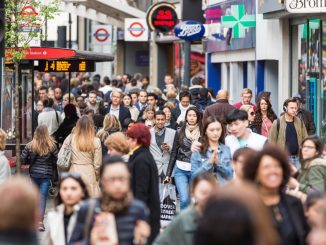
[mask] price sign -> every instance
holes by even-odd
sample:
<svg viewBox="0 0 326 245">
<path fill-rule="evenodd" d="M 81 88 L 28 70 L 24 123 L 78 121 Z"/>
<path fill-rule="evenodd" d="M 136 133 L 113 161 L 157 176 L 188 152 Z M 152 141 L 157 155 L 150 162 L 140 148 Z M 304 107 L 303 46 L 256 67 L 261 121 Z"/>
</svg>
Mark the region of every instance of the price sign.
<svg viewBox="0 0 326 245">
<path fill-rule="evenodd" d="M 58 60 L 52 61 L 40 60 L 39 62 L 38 71 L 49 72 L 91 72 L 95 71 L 95 66 L 94 61 L 82 60 Z"/>
</svg>

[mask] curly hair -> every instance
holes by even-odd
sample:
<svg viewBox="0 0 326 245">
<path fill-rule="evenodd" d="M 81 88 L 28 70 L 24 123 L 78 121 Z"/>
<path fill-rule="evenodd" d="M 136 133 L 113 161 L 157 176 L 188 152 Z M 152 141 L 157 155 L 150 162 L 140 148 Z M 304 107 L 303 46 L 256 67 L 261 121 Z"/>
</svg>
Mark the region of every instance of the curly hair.
<svg viewBox="0 0 326 245">
<path fill-rule="evenodd" d="M 257 102 L 257 108 L 255 118 L 253 122 L 253 125 L 260 133 L 261 129 L 263 120 L 263 116 L 261 110 L 260 104 L 263 99 L 267 104 L 268 108 L 267 109 L 267 118 L 273 122 L 277 117 L 274 112 L 272 108 L 272 106 L 269 99 L 266 97 L 261 97 Z"/>
<path fill-rule="evenodd" d="M 283 174 L 282 181 L 282 182 L 279 188 L 280 192 L 284 189 L 287 184 L 290 177 L 290 165 L 288 161 L 288 157 L 285 152 L 283 148 L 282 150 L 278 145 L 268 144 L 265 147 L 253 157 L 251 159 L 247 159 L 244 165 L 243 169 L 243 173 L 244 179 L 255 183 L 258 172 L 258 169 L 264 156 L 269 156 L 273 158 L 277 161 L 278 161 L 282 169 Z"/>
</svg>

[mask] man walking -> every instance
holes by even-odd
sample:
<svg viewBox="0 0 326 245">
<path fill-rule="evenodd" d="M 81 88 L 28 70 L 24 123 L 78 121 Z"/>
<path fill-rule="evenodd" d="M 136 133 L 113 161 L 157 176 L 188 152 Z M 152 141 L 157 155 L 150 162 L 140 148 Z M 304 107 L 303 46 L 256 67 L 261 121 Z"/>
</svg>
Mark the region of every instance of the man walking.
<svg viewBox="0 0 326 245">
<path fill-rule="evenodd" d="M 224 90 L 222 89 L 218 91 L 216 98 L 217 99 L 215 104 L 209 106 L 205 109 L 203 117 L 203 121 L 204 121 L 209 117 L 211 116 L 219 118 L 226 126 L 226 118 L 229 113 L 236 108 L 229 104 L 229 94 L 227 90 Z"/>
<path fill-rule="evenodd" d="M 162 111 L 157 111 L 155 114 L 155 126 L 150 129 L 151 136 L 150 151 L 156 163 L 158 170 L 160 183 L 164 183 L 163 182 L 166 176 L 167 167 L 170 160 L 171 152 L 173 144 L 176 131 L 172 129 L 165 127 L 166 119 L 166 114 Z"/>
<path fill-rule="evenodd" d="M 274 143 L 279 145 L 281 147 L 286 147 L 289 152 L 291 161 L 298 170 L 300 168 L 300 164 L 298 156 L 301 143 L 308 136 L 307 133 L 306 128 L 302 120 L 296 117 L 298 109 L 298 104 L 296 98 L 290 98 L 285 100 L 283 104 L 283 109 L 285 113 L 278 119 L 274 121 L 268 137 L 270 143 Z"/>
</svg>

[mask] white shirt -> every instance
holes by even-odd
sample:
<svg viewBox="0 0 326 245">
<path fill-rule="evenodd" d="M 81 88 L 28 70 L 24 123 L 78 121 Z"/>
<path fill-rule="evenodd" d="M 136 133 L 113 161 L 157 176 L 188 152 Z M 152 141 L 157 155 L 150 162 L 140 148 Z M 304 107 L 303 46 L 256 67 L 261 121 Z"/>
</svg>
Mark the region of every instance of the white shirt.
<svg viewBox="0 0 326 245">
<path fill-rule="evenodd" d="M 115 108 L 111 105 L 109 114 L 116 116 L 117 119 L 119 119 L 119 114 L 120 106 L 116 108 Z"/>
<path fill-rule="evenodd" d="M 100 91 L 105 95 L 107 92 L 112 91 L 112 87 L 110 85 L 106 85 L 102 87 L 98 90 Z"/>
<path fill-rule="evenodd" d="M 250 134 L 247 140 L 246 141 L 246 145 L 243 147 L 247 147 L 252 149 L 258 151 L 262 150 L 267 140 L 267 138 L 263 136 L 253 132 L 249 129 L 246 130 L 250 131 Z M 237 148 L 238 149 L 242 147 L 241 146 L 238 138 L 233 135 L 228 135 L 225 139 L 225 145 L 226 145 L 230 148 L 232 157 Z"/>
</svg>

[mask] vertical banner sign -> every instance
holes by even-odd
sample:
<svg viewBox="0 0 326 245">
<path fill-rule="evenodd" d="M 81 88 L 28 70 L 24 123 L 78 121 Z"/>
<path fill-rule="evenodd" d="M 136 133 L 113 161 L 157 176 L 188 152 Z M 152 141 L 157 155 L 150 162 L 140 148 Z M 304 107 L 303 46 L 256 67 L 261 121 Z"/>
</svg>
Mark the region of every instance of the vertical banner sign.
<svg viewBox="0 0 326 245">
<path fill-rule="evenodd" d="M 148 28 L 147 24 L 146 19 L 128 18 L 125 19 L 124 36 L 124 40 L 127 41 L 131 41 L 135 42 L 140 41 L 148 41 Z"/>
<path fill-rule="evenodd" d="M 112 54 L 113 29 L 113 25 L 93 25 L 92 28 L 92 41 L 93 51 L 95 52 L 104 53 L 108 53 Z M 111 77 L 113 72 L 113 63 L 109 62 L 104 62 L 102 63 L 96 63 L 96 67 L 95 72 L 107 76 Z"/>
</svg>

